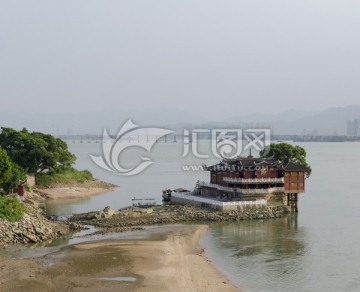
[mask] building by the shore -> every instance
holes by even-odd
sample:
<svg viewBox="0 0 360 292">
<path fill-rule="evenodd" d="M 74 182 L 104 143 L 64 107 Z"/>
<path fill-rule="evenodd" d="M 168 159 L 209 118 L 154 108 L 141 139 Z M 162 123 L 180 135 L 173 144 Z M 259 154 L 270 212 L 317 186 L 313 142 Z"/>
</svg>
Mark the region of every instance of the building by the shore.
<svg viewBox="0 0 360 292">
<path fill-rule="evenodd" d="M 239 157 L 232 159 L 224 159 L 219 163 L 215 165 L 207 167 L 207 171 L 210 171 L 210 182 L 198 182 L 194 191 L 191 193 L 192 199 L 205 202 L 204 199 L 214 201 L 232 203 L 226 205 L 233 206 L 240 205 L 252 202 L 255 204 L 258 202 L 282 202 L 297 211 L 298 194 L 305 192 L 305 182 L 306 168 L 291 162 L 285 163 L 272 158 L 256 158 L 250 156 L 246 157 Z"/>
</svg>

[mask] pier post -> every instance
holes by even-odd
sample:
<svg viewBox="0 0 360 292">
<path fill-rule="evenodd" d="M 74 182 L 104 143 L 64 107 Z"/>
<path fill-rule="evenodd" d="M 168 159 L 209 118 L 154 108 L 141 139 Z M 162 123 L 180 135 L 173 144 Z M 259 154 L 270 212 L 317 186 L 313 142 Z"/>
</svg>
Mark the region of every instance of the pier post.
<svg viewBox="0 0 360 292">
<path fill-rule="evenodd" d="M 298 212 L 298 194 L 296 194 L 298 193 L 294 194 L 294 208 L 295 212 Z"/>
<path fill-rule="evenodd" d="M 298 193 L 287 193 L 287 205 L 290 206 L 291 210 L 294 210 L 297 214 L 298 210 Z"/>
</svg>

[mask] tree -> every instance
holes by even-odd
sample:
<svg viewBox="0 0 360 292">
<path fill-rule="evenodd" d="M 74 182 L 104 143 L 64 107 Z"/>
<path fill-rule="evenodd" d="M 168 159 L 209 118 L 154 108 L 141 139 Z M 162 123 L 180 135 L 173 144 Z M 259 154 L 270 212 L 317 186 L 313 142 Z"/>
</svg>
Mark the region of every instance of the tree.
<svg viewBox="0 0 360 292">
<path fill-rule="evenodd" d="M 306 161 L 306 154 L 307 154 L 305 149 L 299 146 L 294 146 L 288 143 L 283 142 L 281 143 L 274 143 L 269 146 L 260 152 L 260 157 L 272 157 L 276 159 L 285 163 L 286 164 L 290 162 L 297 164 L 306 168 L 307 169 L 306 173 L 306 177 L 310 177 L 312 170 L 310 166 Z"/>
<path fill-rule="evenodd" d="M 1 149 L 0 150 L 0 187 L 3 188 L 3 185 L 9 181 L 11 177 L 12 163 L 10 159 L 5 150 Z"/>
<path fill-rule="evenodd" d="M 38 132 L 29 132 L 24 128 L 23 130 L 19 131 L 9 128 L 3 128 L 2 126 L 0 137 L 0 147 L 5 150 L 11 159 L 11 160 L 29 173 L 40 173 L 46 170 L 50 170 L 55 169 L 60 166 L 71 166 L 75 161 L 76 157 L 68 151 L 67 144 L 62 140 L 51 135 Z"/>
<path fill-rule="evenodd" d="M 0 150 L 0 188 L 1 188 L 7 193 L 11 192 L 11 191 L 19 185 L 19 182 L 25 178 L 25 174 L 23 170 L 17 165 L 11 161 L 10 157 L 7 154 L 5 150 L 1 149 Z"/>
</svg>

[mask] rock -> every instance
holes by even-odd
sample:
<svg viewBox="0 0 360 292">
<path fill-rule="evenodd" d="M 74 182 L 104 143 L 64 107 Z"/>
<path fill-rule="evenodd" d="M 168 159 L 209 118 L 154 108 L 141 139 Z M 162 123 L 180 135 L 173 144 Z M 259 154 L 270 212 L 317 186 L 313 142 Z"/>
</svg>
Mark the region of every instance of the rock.
<svg viewBox="0 0 360 292">
<path fill-rule="evenodd" d="M 29 239 L 30 242 L 38 242 L 37 237 L 35 235 L 29 234 L 24 234 L 22 235 Z"/>
<path fill-rule="evenodd" d="M 23 233 L 22 231 L 18 229 L 15 229 L 11 231 L 15 234 L 20 235 Z"/>
<path fill-rule="evenodd" d="M 70 230 L 75 231 L 84 230 L 85 228 L 81 225 L 74 222 L 70 222 L 69 224 L 68 222 L 68 225 L 70 229 Z"/>
<path fill-rule="evenodd" d="M 107 219 L 112 217 L 115 213 L 115 211 L 110 207 L 109 206 L 105 207 L 102 211 L 96 213 L 95 215 L 95 219 Z M 89 217 L 88 215 L 87 217 Z"/>
<path fill-rule="evenodd" d="M 164 205 L 143 209 L 131 207 L 121 209 L 115 213 L 109 206 L 100 212 L 96 212 L 96 219 L 87 220 L 88 214 L 74 215 L 71 219 L 72 222 L 76 222 L 82 224 L 90 224 L 103 229 L 101 231 L 101 235 L 110 232 L 121 232 L 127 228 L 134 228 L 146 225 L 179 223 L 194 222 L 220 222 L 231 221 L 254 220 L 260 220 L 277 217 L 281 217 L 289 212 L 285 206 L 275 207 L 270 207 L 258 209 L 249 209 L 229 211 L 225 212 L 212 210 L 191 206 L 169 205 Z"/>
<path fill-rule="evenodd" d="M 108 206 L 104 208 L 103 211 L 102 211 L 105 217 L 103 218 L 109 218 L 113 216 L 115 212 L 114 211 L 111 207 Z"/>
<path fill-rule="evenodd" d="M 17 222 L 11 222 L 3 220 L 0 220 L 0 246 L 4 246 L 21 243 L 26 244 L 30 242 L 40 242 L 55 238 L 60 234 L 64 234 L 69 232 L 69 227 L 62 223 L 51 222 L 45 217 L 45 213 L 39 207 L 37 203 L 37 195 L 33 193 L 27 193 L 30 198 L 27 202 L 24 202 L 27 211 L 26 212 L 21 220 Z"/>
<path fill-rule="evenodd" d="M 47 232 L 41 228 L 37 227 L 35 227 L 36 234 L 41 235 L 43 235 Z"/>
</svg>

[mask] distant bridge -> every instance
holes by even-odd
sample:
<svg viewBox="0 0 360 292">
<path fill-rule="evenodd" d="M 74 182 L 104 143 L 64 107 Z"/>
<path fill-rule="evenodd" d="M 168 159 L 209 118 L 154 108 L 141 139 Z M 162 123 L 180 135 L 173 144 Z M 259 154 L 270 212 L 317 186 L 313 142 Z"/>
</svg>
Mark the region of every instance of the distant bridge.
<svg viewBox="0 0 360 292">
<path fill-rule="evenodd" d="M 279 142 L 280 141 L 307 142 L 360 142 L 360 136 L 332 135 L 272 135 L 271 140 Z M 184 140 L 184 135 L 180 134 L 170 134 L 160 138 L 154 135 L 134 135 L 124 136 L 123 139 L 125 141 L 138 141 L 140 144 L 140 141 L 147 141 L 147 142 L 155 140 L 161 142 L 176 142 Z M 103 139 L 101 135 L 91 135 L 86 134 L 82 135 L 58 135 L 58 137 L 64 140 L 69 143 L 97 143 L 102 142 Z M 198 139 L 211 139 L 210 133 L 201 133 L 201 135 L 198 135 Z"/>
</svg>

